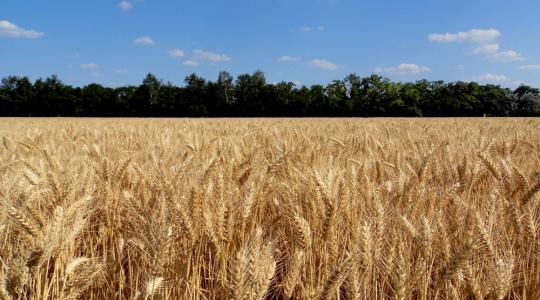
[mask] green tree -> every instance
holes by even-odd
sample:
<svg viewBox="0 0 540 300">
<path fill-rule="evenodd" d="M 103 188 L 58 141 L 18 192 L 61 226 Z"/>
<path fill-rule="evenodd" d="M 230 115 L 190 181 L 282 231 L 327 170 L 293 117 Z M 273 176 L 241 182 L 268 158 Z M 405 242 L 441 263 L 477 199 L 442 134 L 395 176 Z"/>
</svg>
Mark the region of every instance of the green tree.
<svg viewBox="0 0 540 300">
<path fill-rule="evenodd" d="M 206 98 L 207 92 L 206 94 L 207 87 L 205 79 L 196 75 L 194 72 L 185 78 L 185 95 L 184 95 L 187 106 L 187 113 L 192 116 L 203 116 L 207 113 L 207 109 L 205 105 Z"/>
<path fill-rule="evenodd" d="M 137 89 L 134 96 L 130 100 L 131 114 L 138 116 L 151 116 L 156 114 L 156 110 L 159 105 L 158 104 L 159 91 L 162 85 L 162 82 L 156 76 L 149 72 L 144 79 L 142 83 Z"/>
<path fill-rule="evenodd" d="M 43 80 L 38 78 L 34 84 L 35 95 L 29 102 L 29 114 L 36 116 L 69 116 L 74 115 L 75 103 L 78 101 L 75 96 L 74 90 L 71 86 L 66 86 L 55 74 Z"/>
<path fill-rule="evenodd" d="M 227 105 L 231 105 L 233 103 L 234 99 L 233 100 L 234 85 L 233 80 L 234 82 L 234 77 L 229 73 L 225 71 L 221 71 L 218 76 L 217 84 L 218 90 L 218 94 L 220 98 L 221 102 L 222 102 Z"/>
<path fill-rule="evenodd" d="M 33 86 L 28 77 L 9 76 L 3 79 L 0 88 L 0 115 L 9 116 L 9 115 L 20 116 L 24 116 L 29 108 L 29 103 L 35 97 L 34 93 Z"/>
<path fill-rule="evenodd" d="M 297 87 L 292 82 L 267 83 L 263 71 L 240 75 L 236 80 L 228 73 L 224 71 L 219 74 L 216 82 L 209 82 L 193 73 L 185 78 L 185 86 L 179 87 L 169 83 L 165 84 L 150 72 L 139 86 L 125 86 L 112 89 L 95 83 L 75 88 L 65 84 L 56 76 L 37 80 L 33 83 L 26 77 L 9 76 L 0 82 L 0 115 L 5 116 L 192 116 L 414 116 L 439 117 L 460 116 L 540 116 L 540 89 L 524 85 L 512 90 L 496 85 L 483 85 L 473 82 L 451 82 L 422 80 L 412 83 L 395 83 L 376 74 L 362 78 L 352 73 L 342 80 L 334 80 L 326 86 L 318 85 Z"/>
<path fill-rule="evenodd" d="M 341 80 L 335 80 L 328 84 L 325 90 L 326 94 L 324 107 L 327 109 L 330 114 L 335 115 L 342 115 L 346 114 L 352 110 L 352 104 L 347 96 L 347 88 L 345 82 Z"/>
<path fill-rule="evenodd" d="M 295 116 L 309 116 L 312 112 L 312 105 L 311 92 L 309 88 L 303 86 L 299 89 L 294 89 L 294 95 L 290 103 L 291 114 Z"/>
<path fill-rule="evenodd" d="M 290 114 L 291 110 L 291 104 L 293 97 L 293 92 L 295 85 L 294 83 L 282 81 L 273 85 L 267 86 L 267 97 L 265 97 L 267 103 L 265 103 L 266 115 L 275 116 L 286 116 Z"/>
<path fill-rule="evenodd" d="M 361 111 L 364 116 L 384 116 L 388 107 L 390 102 L 392 102 L 388 98 L 387 92 L 391 89 L 391 84 L 389 80 L 378 75 L 375 74 L 368 77 L 362 79 L 360 83 L 360 92 L 362 97 L 361 106 Z"/>
<path fill-rule="evenodd" d="M 115 112 L 111 108 L 111 103 L 106 103 L 111 101 L 111 91 L 101 85 L 97 84 L 91 84 L 82 88 L 80 92 L 80 98 L 75 108 L 75 114 L 78 115 L 88 116 L 111 115 Z"/>
<path fill-rule="evenodd" d="M 235 97 L 236 101 L 237 112 L 243 115 L 259 116 L 263 114 L 264 110 L 263 100 L 266 83 L 266 79 L 262 71 L 255 71 L 252 75 L 246 74 L 239 75 L 236 81 Z"/>
<path fill-rule="evenodd" d="M 516 98 L 515 115 L 524 116 L 532 116 L 540 114 L 540 90 L 526 85 L 522 85 L 514 91 Z"/>
<path fill-rule="evenodd" d="M 398 84 L 395 86 L 397 94 L 395 98 L 390 104 L 390 108 L 389 108 L 391 116 L 402 116 L 413 117 L 422 116 L 422 112 L 419 107 L 419 103 L 421 99 L 421 93 L 416 84 L 412 83 L 405 83 L 403 84 Z"/>
</svg>

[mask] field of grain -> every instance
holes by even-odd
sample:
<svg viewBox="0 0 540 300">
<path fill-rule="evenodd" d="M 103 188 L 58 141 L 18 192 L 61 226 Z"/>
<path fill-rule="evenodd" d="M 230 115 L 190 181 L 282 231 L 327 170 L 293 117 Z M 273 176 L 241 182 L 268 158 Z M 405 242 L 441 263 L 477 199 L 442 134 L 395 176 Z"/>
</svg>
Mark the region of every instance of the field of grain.
<svg viewBox="0 0 540 300">
<path fill-rule="evenodd" d="M 119 119 L 0 119 L 0 299 L 409 299 L 540 299 L 540 119 L 214 119 L 153 120 Z"/>
</svg>

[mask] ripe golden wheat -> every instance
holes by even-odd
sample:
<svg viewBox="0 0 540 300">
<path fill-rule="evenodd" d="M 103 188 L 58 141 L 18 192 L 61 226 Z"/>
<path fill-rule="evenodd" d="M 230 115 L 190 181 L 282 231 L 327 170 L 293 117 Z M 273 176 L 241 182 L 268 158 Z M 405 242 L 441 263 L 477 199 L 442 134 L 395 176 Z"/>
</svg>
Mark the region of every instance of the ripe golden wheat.
<svg viewBox="0 0 540 300">
<path fill-rule="evenodd" d="M 115 119 L 0 119 L 0 299 L 461 299 L 540 299 L 540 119 L 392 119 L 370 120 L 338 119 L 123 120 Z"/>
</svg>

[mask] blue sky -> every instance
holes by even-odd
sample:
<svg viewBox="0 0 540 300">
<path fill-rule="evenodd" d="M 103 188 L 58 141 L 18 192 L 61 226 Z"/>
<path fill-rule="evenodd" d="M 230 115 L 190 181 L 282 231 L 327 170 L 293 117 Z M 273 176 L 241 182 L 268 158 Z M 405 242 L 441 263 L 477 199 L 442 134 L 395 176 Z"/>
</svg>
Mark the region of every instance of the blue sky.
<svg viewBox="0 0 540 300">
<path fill-rule="evenodd" d="M 451 81 L 459 80 L 487 82 L 513 87 L 521 83 L 540 86 L 540 26 L 538 20 L 540 0 L 417 0 L 413 1 L 391 0 L 366 1 L 361 0 L 222 0 L 174 1 L 170 0 L 92 1 L 53 0 L 0 0 L 0 77 L 11 75 L 26 75 L 34 79 L 56 74 L 68 84 L 79 85 L 96 82 L 109 86 L 140 83 L 147 72 L 151 72 L 166 81 L 181 85 L 185 76 L 194 72 L 208 79 L 215 79 L 220 70 L 228 70 L 234 75 L 263 70 L 269 82 L 292 81 L 308 85 L 340 79 L 353 72 L 362 76 L 377 73 L 397 81 L 414 81 L 422 78 Z"/>
</svg>

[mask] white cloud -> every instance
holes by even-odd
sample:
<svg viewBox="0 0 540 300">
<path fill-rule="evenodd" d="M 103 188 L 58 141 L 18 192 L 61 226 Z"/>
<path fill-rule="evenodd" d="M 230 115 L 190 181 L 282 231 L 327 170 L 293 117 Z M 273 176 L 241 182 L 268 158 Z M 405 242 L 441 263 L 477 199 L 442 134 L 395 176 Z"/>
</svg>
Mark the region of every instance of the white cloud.
<svg viewBox="0 0 540 300">
<path fill-rule="evenodd" d="M 522 61 L 526 59 L 519 53 L 513 50 L 509 50 L 507 51 L 503 51 L 487 56 L 490 59 L 496 61 L 505 62 L 509 62 Z"/>
<path fill-rule="evenodd" d="M 456 65 L 454 66 L 454 70 L 460 71 L 465 69 L 466 68 L 465 65 L 461 64 Z"/>
<path fill-rule="evenodd" d="M 311 61 L 308 64 L 310 67 L 324 70 L 331 71 L 338 69 L 338 67 L 336 64 L 329 61 L 325 59 L 315 59 Z"/>
<path fill-rule="evenodd" d="M 302 32 L 307 32 L 320 31 L 324 31 L 326 29 L 325 26 L 320 25 L 316 27 L 308 26 L 304 26 L 297 29 L 297 31 Z"/>
<path fill-rule="evenodd" d="M 90 63 L 86 64 L 81 64 L 80 67 L 81 69 L 88 70 L 94 70 L 99 68 L 99 66 L 97 64 L 93 63 Z"/>
<path fill-rule="evenodd" d="M 279 57 L 275 60 L 282 62 L 296 62 L 300 60 L 300 58 L 286 55 Z"/>
<path fill-rule="evenodd" d="M 519 53 L 513 50 L 500 51 L 500 46 L 496 43 L 490 43 L 481 45 L 473 49 L 469 54 L 477 55 L 481 55 L 488 59 L 495 61 L 503 62 L 507 62 L 520 61 L 524 60 L 523 56 Z"/>
<path fill-rule="evenodd" d="M 219 54 L 208 51 L 198 49 L 193 51 L 193 54 L 187 59 L 183 63 L 183 65 L 194 67 L 199 66 L 202 62 L 206 62 L 217 63 L 230 61 L 231 57 L 225 54 Z M 184 57 L 185 53 L 180 49 L 176 49 L 169 52 L 169 55 L 174 58 Z"/>
<path fill-rule="evenodd" d="M 199 65 L 199 63 L 197 61 L 193 60 L 187 60 L 183 62 L 183 66 L 184 65 L 192 67 L 195 67 Z"/>
<path fill-rule="evenodd" d="M 491 74 L 493 73 L 488 73 L 475 77 L 474 80 L 475 80 L 483 82 L 507 82 L 511 81 L 511 79 L 505 75 L 499 74 L 501 75 Z"/>
<path fill-rule="evenodd" d="M 520 70 L 533 71 L 540 71 L 540 64 L 531 64 L 529 65 L 524 65 L 519 68 Z"/>
<path fill-rule="evenodd" d="M 293 84 L 298 87 L 299 85 L 300 87 L 301 83 L 299 80 L 296 80 L 292 81 Z"/>
<path fill-rule="evenodd" d="M 526 59 L 518 52 L 513 50 L 500 51 L 501 48 L 499 44 L 494 42 L 496 40 L 502 35 L 497 29 L 474 29 L 466 32 L 450 33 L 439 34 L 441 33 L 434 33 L 429 35 L 429 40 L 433 42 L 442 42 L 446 43 L 457 42 L 466 42 L 480 44 L 477 46 L 468 53 L 472 55 L 479 55 L 492 61 L 507 62 L 522 61 Z"/>
<path fill-rule="evenodd" d="M 475 48 L 471 51 L 471 54 L 488 55 L 498 54 L 500 48 L 499 44 L 495 43 L 490 43 L 482 45 L 481 45 Z"/>
<path fill-rule="evenodd" d="M 183 50 L 179 49 L 174 49 L 170 51 L 169 52 L 169 56 L 173 58 L 180 58 L 185 56 L 185 54 Z"/>
<path fill-rule="evenodd" d="M 419 74 L 426 73 L 431 71 L 431 68 L 414 64 L 407 63 L 403 63 L 396 67 L 382 68 L 376 68 L 374 71 L 378 73 L 404 74 Z"/>
<path fill-rule="evenodd" d="M 193 52 L 194 54 L 193 58 L 191 60 L 201 61 L 220 62 L 224 62 L 232 60 L 230 59 L 232 58 L 225 54 L 218 54 L 211 52 L 198 49 Z"/>
<path fill-rule="evenodd" d="M 6 20 L 0 20 L 0 37 L 17 38 L 28 38 L 33 39 L 38 38 L 44 36 L 44 33 L 33 30 L 28 30 L 21 28 L 14 24 Z"/>
<path fill-rule="evenodd" d="M 469 31 L 465 32 L 451 33 L 433 33 L 429 35 L 429 40 L 432 42 L 441 42 L 445 43 L 458 42 L 486 43 L 495 40 L 501 36 L 501 32 L 496 29 L 490 28 L 492 29 L 473 29 Z"/>
<path fill-rule="evenodd" d="M 141 45 L 146 46 L 155 45 L 156 43 L 151 37 L 147 36 L 141 36 L 143 37 L 136 38 L 134 41 L 135 44 L 137 45 Z"/>
<path fill-rule="evenodd" d="M 117 4 L 117 5 L 121 10 L 125 11 L 129 11 L 133 9 L 133 4 L 127 1 L 122 1 Z"/>
</svg>

